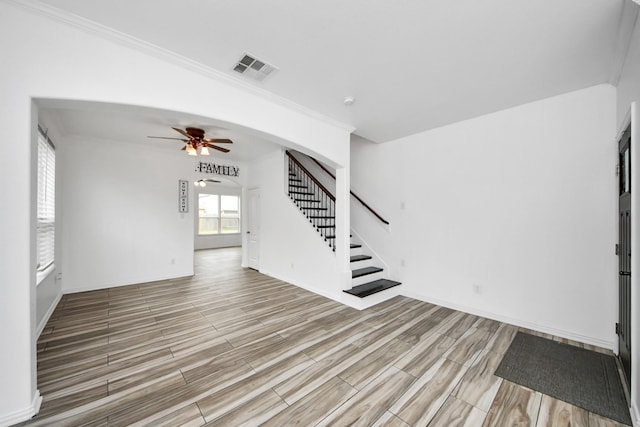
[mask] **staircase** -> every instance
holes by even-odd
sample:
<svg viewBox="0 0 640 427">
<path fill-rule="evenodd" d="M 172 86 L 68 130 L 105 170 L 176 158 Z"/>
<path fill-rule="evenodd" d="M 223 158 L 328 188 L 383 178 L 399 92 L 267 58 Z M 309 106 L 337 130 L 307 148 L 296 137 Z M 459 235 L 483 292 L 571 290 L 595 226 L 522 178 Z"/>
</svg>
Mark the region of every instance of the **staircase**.
<svg viewBox="0 0 640 427">
<path fill-rule="evenodd" d="M 292 154 L 287 151 L 288 163 L 288 193 L 289 197 L 334 252 L 335 250 L 335 198 Z M 352 269 L 352 288 L 343 292 L 362 298 L 381 292 L 401 284 L 402 283 L 384 278 L 384 268 L 375 266 L 373 257 L 364 253 L 362 243 L 350 243 L 350 258 Z"/>
<path fill-rule="evenodd" d="M 350 247 L 351 255 L 350 257 L 352 269 L 352 288 L 344 291 L 349 294 L 362 298 L 383 291 L 401 284 L 400 282 L 390 280 L 384 277 L 384 269 L 376 266 L 372 256 L 363 253 L 363 246 L 358 243 L 351 243 Z"/>
<path fill-rule="evenodd" d="M 288 172 L 288 194 L 293 203 L 297 206 L 332 250 L 335 251 L 335 197 L 301 164 L 287 151 L 286 153 L 289 159 Z"/>
</svg>

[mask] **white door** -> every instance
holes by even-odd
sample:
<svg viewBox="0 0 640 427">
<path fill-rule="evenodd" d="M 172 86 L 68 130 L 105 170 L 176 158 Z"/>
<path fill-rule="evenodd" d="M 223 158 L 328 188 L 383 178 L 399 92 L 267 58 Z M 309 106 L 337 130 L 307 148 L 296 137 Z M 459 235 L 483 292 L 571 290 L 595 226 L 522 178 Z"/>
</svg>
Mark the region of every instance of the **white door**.
<svg viewBox="0 0 640 427">
<path fill-rule="evenodd" d="M 248 189 L 248 230 L 245 232 L 249 235 L 247 236 L 248 248 L 248 266 L 253 269 L 259 270 L 259 254 L 260 248 L 259 244 L 260 228 L 260 188 Z"/>
</svg>

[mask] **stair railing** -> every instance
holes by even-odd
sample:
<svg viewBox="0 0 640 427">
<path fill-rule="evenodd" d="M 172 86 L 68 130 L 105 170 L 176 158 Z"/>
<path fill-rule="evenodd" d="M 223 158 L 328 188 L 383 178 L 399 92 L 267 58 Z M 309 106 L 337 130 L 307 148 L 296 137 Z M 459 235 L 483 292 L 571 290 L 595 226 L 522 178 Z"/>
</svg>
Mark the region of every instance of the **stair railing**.
<svg viewBox="0 0 640 427">
<path fill-rule="evenodd" d="M 288 195 L 293 202 L 306 217 L 323 238 L 335 252 L 335 197 L 288 151 L 285 152 L 288 158 Z"/>
<path fill-rule="evenodd" d="M 379 214 L 350 189 L 350 194 L 364 206 L 368 210 L 382 222 L 387 225 L 391 224 Z M 336 179 L 335 175 L 331 172 L 323 165 L 319 161 L 314 158 L 309 156 L 309 158 L 315 162 L 321 169 L 335 180 Z"/>
</svg>

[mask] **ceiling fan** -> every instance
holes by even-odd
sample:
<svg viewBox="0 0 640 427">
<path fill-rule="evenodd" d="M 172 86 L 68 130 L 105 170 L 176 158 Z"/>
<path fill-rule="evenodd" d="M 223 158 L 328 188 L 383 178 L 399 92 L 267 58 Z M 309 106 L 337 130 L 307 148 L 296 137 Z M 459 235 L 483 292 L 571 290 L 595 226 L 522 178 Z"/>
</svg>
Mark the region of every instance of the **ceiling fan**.
<svg viewBox="0 0 640 427">
<path fill-rule="evenodd" d="M 219 144 L 230 144 L 233 142 L 229 139 L 207 138 L 206 139 L 204 130 L 193 127 L 187 127 L 185 130 L 173 127 L 171 128 L 187 138 L 162 137 L 152 136 L 148 136 L 148 138 L 167 139 L 183 141 L 185 145 L 182 149 L 192 156 L 198 156 L 198 149 L 200 149 L 200 155 L 210 155 L 209 148 L 211 148 L 226 153 L 230 151 L 229 149 L 213 145 L 214 143 Z"/>
</svg>

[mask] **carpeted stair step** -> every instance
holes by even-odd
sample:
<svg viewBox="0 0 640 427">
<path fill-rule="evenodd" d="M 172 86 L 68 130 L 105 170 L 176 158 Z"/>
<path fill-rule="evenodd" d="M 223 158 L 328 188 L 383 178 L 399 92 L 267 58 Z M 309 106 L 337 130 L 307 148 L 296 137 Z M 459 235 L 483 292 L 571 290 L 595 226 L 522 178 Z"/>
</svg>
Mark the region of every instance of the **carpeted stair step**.
<svg viewBox="0 0 640 427">
<path fill-rule="evenodd" d="M 363 246 L 359 244 L 357 244 L 351 243 L 350 246 L 351 249 L 360 248 Z"/>
<path fill-rule="evenodd" d="M 399 285 L 402 283 L 386 279 L 379 279 L 362 285 L 356 286 L 348 290 L 343 291 L 355 296 L 362 298 L 385 290 Z"/>
<path fill-rule="evenodd" d="M 352 255 L 350 258 L 350 262 L 357 262 L 361 261 L 368 260 L 372 259 L 372 257 L 368 255 Z"/>
<path fill-rule="evenodd" d="M 352 278 L 356 278 L 371 274 L 377 273 L 383 271 L 383 269 L 379 267 L 363 267 L 365 268 L 355 269 L 357 270 L 352 270 Z"/>
</svg>

